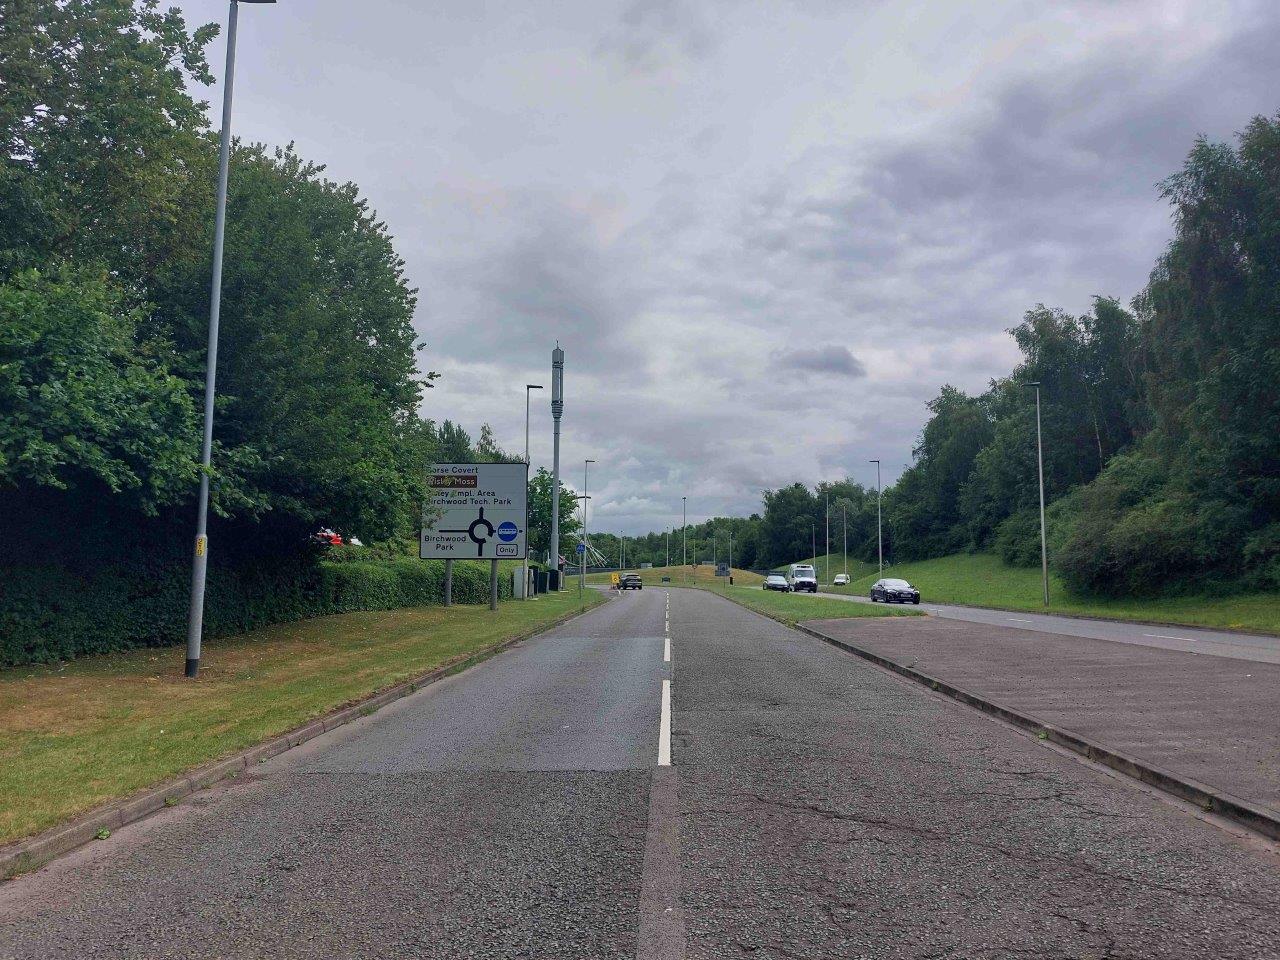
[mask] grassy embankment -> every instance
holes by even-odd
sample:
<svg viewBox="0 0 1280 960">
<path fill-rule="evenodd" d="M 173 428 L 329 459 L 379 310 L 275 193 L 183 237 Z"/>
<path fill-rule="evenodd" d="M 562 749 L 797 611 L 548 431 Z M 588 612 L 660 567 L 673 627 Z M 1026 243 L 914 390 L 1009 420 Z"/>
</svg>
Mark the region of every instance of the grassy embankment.
<svg viewBox="0 0 1280 960">
<path fill-rule="evenodd" d="M 1041 569 L 1008 566 L 991 554 L 959 554 L 946 557 L 886 567 L 885 575 L 905 578 L 920 590 L 925 602 L 954 603 L 1035 612 L 1044 612 L 1231 629 L 1280 634 L 1280 593 L 1256 593 L 1222 597 L 1193 596 L 1157 599 L 1089 600 L 1070 597 L 1060 580 L 1050 573 L 1050 606 L 1046 609 L 1042 604 Z M 879 576 L 874 564 L 862 565 L 868 571 L 846 587 L 836 588 L 823 581 L 823 591 L 864 595 Z M 831 569 L 840 571 L 838 556 Z M 850 575 L 854 576 L 854 562 L 850 560 Z"/>
<path fill-rule="evenodd" d="M 32 834 L 98 805 L 161 782 L 181 772 L 278 735 L 370 693 L 475 654 L 604 600 L 596 591 L 570 590 L 532 600 L 503 602 L 496 613 L 477 605 L 437 606 L 345 614 L 280 625 L 207 643 L 199 681 L 183 680 L 181 648 L 144 649 L 77 660 L 58 667 L 28 667 L 0 672 L 0 844 Z"/>
<path fill-rule="evenodd" d="M 793 594 L 763 590 L 759 587 L 735 586 L 726 591 L 704 588 L 712 592 L 721 593 L 729 599 L 757 612 L 791 626 L 804 621 L 824 619 L 843 619 L 894 616 L 920 616 L 922 612 L 906 607 L 891 607 L 850 602 L 843 600 L 805 594 Z"/>
<path fill-rule="evenodd" d="M 645 586 L 654 585 L 661 586 L 662 577 L 666 576 L 671 578 L 670 586 L 705 586 L 726 587 L 725 578 L 715 578 L 715 568 L 707 563 L 700 566 L 687 566 L 675 565 L 668 567 L 656 567 L 648 569 L 635 569 L 629 568 L 623 572 L 639 574 Z M 763 580 L 763 576 L 754 572 L 733 568 L 732 572 L 735 585 L 758 586 Z M 607 573 L 588 574 L 587 580 L 589 584 L 610 584 L 612 575 Z M 572 580 L 568 585 L 573 586 Z"/>
<path fill-rule="evenodd" d="M 719 594 L 752 610 L 790 625 L 804 620 L 870 617 L 893 615 L 915 615 L 918 611 L 859 604 L 813 596 L 764 591 L 761 587 L 763 576 L 754 572 L 734 569 L 734 586 L 728 586 L 724 579 L 714 577 L 714 567 L 705 565 L 700 567 L 671 567 L 631 571 L 639 574 L 646 586 L 666 586 L 698 588 Z M 588 581 L 597 584 L 610 583 L 610 574 L 593 574 Z M 671 578 L 670 585 L 661 583 L 663 575 Z"/>
</svg>

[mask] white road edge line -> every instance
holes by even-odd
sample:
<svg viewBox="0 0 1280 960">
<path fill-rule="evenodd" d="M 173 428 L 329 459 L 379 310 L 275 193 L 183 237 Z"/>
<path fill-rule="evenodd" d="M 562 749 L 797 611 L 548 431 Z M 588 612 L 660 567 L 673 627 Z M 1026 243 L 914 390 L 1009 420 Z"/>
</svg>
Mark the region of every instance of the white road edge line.
<svg viewBox="0 0 1280 960">
<path fill-rule="evenodd" d="M 1167 635 L 1147 634 L 1143 634 L 1143 636 L 1153 638 L 1172 639 L 1190 642 L 1198 642 L 1196 638 L 1190 638 Z"/>
<path fill-rule="evenodd" d="M 671 648 L 670 637 L 666 637 L 664 640 L 664 662 L 670 663 L 671 658 Z"/>
<path fill-rule="evenodd" d="M 670 742 L 671 732 L 670 702 L 671 694 L 671 682 L 668 678 L 662 681 L 660 724 L 657 766 L 671 766 L 671 746 Z"/>
<path fill-rule="evenodd" d="M 1033 622 L 1029 619 L 1009 618 L 1005 619 L 1011 622 Z"/>
</svg>

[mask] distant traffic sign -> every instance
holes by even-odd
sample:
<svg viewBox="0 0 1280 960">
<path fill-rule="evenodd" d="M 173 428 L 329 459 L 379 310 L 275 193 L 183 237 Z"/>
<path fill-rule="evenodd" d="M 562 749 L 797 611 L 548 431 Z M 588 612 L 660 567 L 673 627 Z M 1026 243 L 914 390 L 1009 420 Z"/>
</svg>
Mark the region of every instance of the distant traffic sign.
<svg viewBox="0 0 1280 960">
<path fill-rule="evenodd" d="M 729 564 L 725 562 L 717 562 L 716 566 L 715 575 L 717 577 L 726 577 L 730 576 Z"/>
<path fill-rule="evenodd" d="M 576 552 L 581 555 L 586 552 L 585 543 L 578 543 L 576 547 Z"/>
<path fill-rule="evenodd" d="M 424 559 L 523 559 L 526 555 L 527 493 L 528 468 L 526 464 L 490 463 L 440 464 L 429 468 L 427 479 L 429 497 L 420 538 L 420 557 Z"/>
</svg>

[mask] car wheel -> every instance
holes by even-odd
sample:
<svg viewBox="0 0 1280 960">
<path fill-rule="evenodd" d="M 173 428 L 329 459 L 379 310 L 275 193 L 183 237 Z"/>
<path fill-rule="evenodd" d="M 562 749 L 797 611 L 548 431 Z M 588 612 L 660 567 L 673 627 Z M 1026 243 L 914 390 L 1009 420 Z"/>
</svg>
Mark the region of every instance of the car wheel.
<svg viewBox="0 0 1280 960">
<path fill-rule="evenodd" d="M 913 601 L 914 606 L 915 605 L 919 605 L 920 603 L 920 599 L 916 597 Z"/>
</svg>

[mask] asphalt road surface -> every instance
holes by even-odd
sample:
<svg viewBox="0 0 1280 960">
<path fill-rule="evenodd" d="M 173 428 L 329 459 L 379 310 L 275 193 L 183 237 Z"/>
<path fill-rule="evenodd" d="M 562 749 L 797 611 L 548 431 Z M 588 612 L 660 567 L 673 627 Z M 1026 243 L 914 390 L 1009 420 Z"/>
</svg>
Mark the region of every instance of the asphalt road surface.
<svg viewBox="0 0 1280 960">
<path fill-rule="evenodd" d="M 262 766 L 252 777 L 160 814 L 0 888 L 0 958 L 20 958 L 788 957 L 1279 957 L 1280 858 L 1274 846 L 1241 836 L 817 641 L 702 591 L 649 589 L 619 597 L 595 611 Z"/>
<path fill-rule="evenodd" d="M 1070 636 L 1085 637 L 1171 650 L 1269 663 L 1280 663 L 1280 637 L 1182 626 L 1156 625 L 1011 611 L 923 602 L 916 608 L 940 617 Z M 822 592 L 816 596 L 866 603 L 871 603 L 868 597 Z"/>
</svg>

